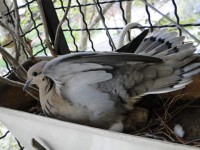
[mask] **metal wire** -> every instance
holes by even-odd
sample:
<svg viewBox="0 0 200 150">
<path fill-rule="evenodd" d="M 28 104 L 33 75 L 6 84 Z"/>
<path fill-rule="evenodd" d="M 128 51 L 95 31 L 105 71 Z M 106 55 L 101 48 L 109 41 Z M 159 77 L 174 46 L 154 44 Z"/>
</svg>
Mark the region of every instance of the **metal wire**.
<svg viewBox="0 0 200 150">
<path fill-rule="evenodd" d="M 175 29 L 176 25 L 170 24 L 171 25 L 167 24 L 169 25 L 156 25 L 148 26 L 134 27 L 139 29 L 150 28 L 148 29 L 155 28 L 161 28 L 174 27 Z M 189 24 L 180 24 L 181 26 L 186 27 L 196 26 L 200 26 L 200 23 L 191 23 Z M 76 32 L 82 31 L 86 31 L 86 29 L 64 29 L 63 31 L 78 31 Z M 115 27 L 111 28 L 109 27 L 106 29 L 111 30 L 119 30 L 124 28 L 122 27 Z M 104 28 L 89 28 L 91 29 L 87 29 L 87 30 L 91 31 L 98 30 L 107 30 Z"/>
<path fill-rule="evenodd" d="M 73 43 L 75 47 L 77 52 L 78 52 L 78 45 L 77 47 L 75 36 L 73 34 L 72 28 L 71 28 L 69 19 L 67 18 L 69 17 L 66 17 L 67 23 L 70 33 L 71 36 L 73 40 Z M 64 4 L 62 0 L 60 0 L 61 4 L 61 9 L 62 7 L 63 12 L 65 12 L 65 9 Z"/>
<path fill-rule="evenodd" d="M 11 20 L 11 24 L 15 27 L 15 25 L 13 17 L 11 14 L 14 14 L 14 11 L 11 12 L 13 13 L 8 13 L 7 15 L 9 16 Z M 28 59 L 28 55 L 26 51 L 25 50 L 24 46 L 22 44 L 22 49 L 27 59 Z M 6 6 L 7 12 L 10 12 L 9 8 L 6 3 L 6 0 L 3 1 L 5 6 Z M 7 46 L 11 44 L 12 42 L 13 41 L 10 42 L 7 44 L 3 46 Z M 20 31 L 23 33 L 21 26 L 20 27 Z M 26 37 L 25 40 L 27 43 Z"/>
<path fill-rule="evenodd" d="M 122 5 L 122 1 L 120 1 L 119 5 L 122 13 L 122 17 L 125 23 L 126 26 L 128 23 L 125 16 L 125 12 Z M 131 41 L 131 35 L 129 30 L 128 33 L 128 40 Z"/>
<path fill-rule="evenodd" d="M 97 1 L 95 4 L 97 10 L 101 18 L 101 19 L 106 31 L 106 34 L 109 40 L 109 43 L 112 49 L 112 51 L 115 51 L 116 49 L 115 45 L 109 32 L 107 26 L 105 22 L 105 18 L 102 13 L 102 9 L 100 5 L 98 0 Z M 94 1 L 95 3 L 95 0 Z"/>
<path fill-rule="evenodd" d="M 148 21 L 150 26 L 151 32 L 153 31 L 153 26 L 151 21 L 151 17 L 148 7 L 149 6 L 145 4 L 145 9 L 148 17 Z M 147 0 L 145 0 L 145 1 L 146 1 Z"/>
<path fill-rule="evenodd" d="M 103 1 L 98 3 L 100 4 L 104 4 L 113 3 L 117 3 L 129 1 L 134 1 L 132 0 L 112 0 L 108 1 Z M 87 3 L 87 4 L 73 5 L 72 4 L 71 8 L 82 7 L 93 6 L 96 4 L 94 3 Z M 55 9 L 60 9 L 60 7 L 55 7 Z M 66 8 L 66 7 L 65 6 L 65 8 Z"/>
<path fill-rule="evenodd" d="M 29 12 L 30 12 L 31 20 L 33 20 L 34 26 L 35 27 L 36 26 L 36 22 L 34 20 L 33 14 L 31 10 L 30 5 L 28 2 L 28 0 L 24 0 L 26 1 Z M 39 32 L 38 28 L 35 28 L 36 30 L 37 35 L 40 41 L 41 46 L 44 47 L 45 47 L 42 39 Z M 45 48 L 44 51 L 45 55 L 47 55 L 46 50 Z M 40 51 L 36 53 L 35 56 L 41 52 L 42 51 Z"/>
<path fill-rule="evenodd" d="M 4 135 L 0 137 L 0 140 L 4 139 L 10 132 L 11 131 L 7 131 Z M 19 141 L 15 138 L 16 142 L 17 142 L 18 146 L 20 149 L 21 150 L 25 149 L 23 148 L 25 147 L 22 147 Z"/>
<path fill-rule="evenodd" d="M 20 150 L 24 150 L 24 147 L 22 147 L 19 141 L 15 138 L 16 141 L 20 149 Z"/>
<path fill-rule="evenodd" d="M 172 2 L 174 6 L 174 14 L 176 18 L 177 22 L 178 25 L 180 21 L 177 11 L 177 6 L 175 0 L 172 0 Z M 178 27 L 179 33 L 180 37 L 182 34 L 182 30 L 179 28 Z"/>
<path fill-rule="evenodd" d="M 94 45 L 92 39 L 91 40 L 91 35 L 88 29 L 88 26 L 85 19 L 85 15 L 82 10 L 81 7 L 82 7 L 79 1 L 77 0 L 75 1 L 77 2 L 79 6 L 79 10 L 82 16 L 82 19 L 84 23 L 86 28 L 86 32 L 88 33 L 88 38 L 91 44 L 92 50 L 95 51 Z"/>
<path fill-rule="evenodd" d="M 4 135 L 0 137 L 0 140 L 6 137 L 9 132 L 8 130 Z"/>
</svg>

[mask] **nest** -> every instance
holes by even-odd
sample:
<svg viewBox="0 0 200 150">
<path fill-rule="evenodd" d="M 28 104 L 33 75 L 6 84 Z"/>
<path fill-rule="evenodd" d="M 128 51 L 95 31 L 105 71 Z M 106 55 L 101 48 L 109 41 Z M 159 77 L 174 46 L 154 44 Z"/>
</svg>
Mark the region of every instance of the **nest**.
<svg viewBox="0 0 200 150">
<path fill-rule="evenodd" d="M 200 147 L 200 94 L 198 88 L 200 85 L 200 76 L 195 78 L 193 83 L 182 90 L 162 95 L 151 95 L 143 98 L 143 100 L 138 103 L 133 111 L 129 115 L 124 122 L 125 126 L 125 133 L 162 140 L 171 142 Z M 176 130 L 184 130 L 176 133 Z M 175 129 L 175 127 L 179 127 L 179 129 Z"/>
</svg>

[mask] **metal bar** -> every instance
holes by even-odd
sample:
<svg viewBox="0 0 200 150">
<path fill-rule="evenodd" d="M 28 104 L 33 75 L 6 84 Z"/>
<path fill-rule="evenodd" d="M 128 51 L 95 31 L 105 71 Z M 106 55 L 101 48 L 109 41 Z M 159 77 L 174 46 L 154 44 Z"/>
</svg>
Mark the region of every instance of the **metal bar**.
<svg viewBox="0 0 200 150">
<path fill-rule="evenodd" d="M 52 0 L 43 0 L 41 1 L 42 3 L 44 12 L 46 21 L 48 26 L 48 29 L 51 41 L 52 41 L 53 44 L 55 41 L 56 30 L 59 23 L 59 20 L 55 10 L 53 4 Z M 60 34 L 59 38 L 58 49 L 56 50 L 58 55 L 62 55 L 65 54 L 70 53 L 70 51 L 64 35 L 63 31 L 60 30 Z"/>
</svg>

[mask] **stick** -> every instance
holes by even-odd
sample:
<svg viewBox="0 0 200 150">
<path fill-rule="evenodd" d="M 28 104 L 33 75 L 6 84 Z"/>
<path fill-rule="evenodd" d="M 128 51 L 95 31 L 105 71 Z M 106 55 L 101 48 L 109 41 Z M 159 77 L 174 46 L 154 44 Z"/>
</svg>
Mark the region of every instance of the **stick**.
<svg viewBox="0 0 200 150">
<path fill-rule="evenodd" d="M 64 22 L 67 15 L 69 11 L 71 3 L 71 0 L 68 1 L 68 6 L 67 7 L 64 15 L 62 19 L 57 27 L 55 38 L 54 44 L 54 48 L 57 52 L 58 46 L 58 42 L 60 33 L 61 27 Z"/>
</svg>

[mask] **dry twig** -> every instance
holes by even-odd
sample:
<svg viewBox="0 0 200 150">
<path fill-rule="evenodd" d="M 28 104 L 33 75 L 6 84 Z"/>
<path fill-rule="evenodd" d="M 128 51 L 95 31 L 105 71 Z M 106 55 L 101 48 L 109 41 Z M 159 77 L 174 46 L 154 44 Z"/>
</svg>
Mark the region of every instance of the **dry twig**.
<svg viewBox="0 0 200 150">
<path fill-rule="evenodd" d="M 20 20 L 18 8 L 17 0 L 13 0 L 14 4 L 15 15 L 14 19 L 15 17 L 15 32 L 20 38 Z M 16 58 L 17 62 L 19 60 L 20 50 L 21 52 L 20 48 L 21 46 L 20 45 L 20 41 L 18 40 L 16 40 L 15 46 L 16 44 L 15 48 L 16 52 Z"/>
<path fill-rule="evenodd" d="M 56 32 L 54 44 L 54 48 L 57 52 L 59 39 L 60 33 L 60 32 L 62 25 L 63 24 L 68 13 L 70 8 L 71 2 L 71 0 L 68 0 L 68 5 L 64 14 L 64 15 L 59 24 L 57 27 Z"/>
<path fill-rule="evenodd" d="M 4 23 L 0 20 L 0 25 L 4 28 L 9 31 L 9 33 L 16 39 L 14 40 L 18 40 L 25 48 L 31 57 L 32 56 L 33 56 L 31 51 L 32 51 L 30 46 L 18 35 L 14 32 L 16 31 L 14 31 L 10 28 Z"/>
<path fill-rule="evenodd" d="M 0 77 L 0 82 L 3 83 L 16 87 L 22 87 L 25 85 L 23 83 L 15 81 L 2 77 Z M 33 92 L 37 92 L 38 94 L 38 90 L 37 89 L 33 87 L 29 87 L 29 91 L 26 91 L 28 94 L 37 100 L 39 100 L 39 98 L 33 94 L 31 93 Z"/>
<path fill-rule="evenodd" d="M 41 0 L 37 0 L 38 5 L 41 16 L 42 21 L 44 26 L 45 39 L 44 43 L 45 41 L 45 44 L 49 49 L 52 55 L 52 56 L 56 57 L 57 55 L 56 51 L 54 50 L 56 49 L 53 49 L 51 42 L 50 43 L 48 28 L 47 23 L 45 17 L 45 15 Z"/>
<path fill-rule="evenodd" d="M 155 113 L 163 126 L 164 128 L 165 126 L 166 131 L 168 131 L 173 135 L 174 135 L 179 142 L 183 144 L 184 144 L 184 141 L 176 135 L 174 133 L 172 129 L 171 131 L 171 128 L 164 122 L 166 121 L 162 121 L 164 120 L 156 113 Z M 169 135 L 168 133 L 169 137 L 171 137 L 170 134 Z"/>
</svg>

